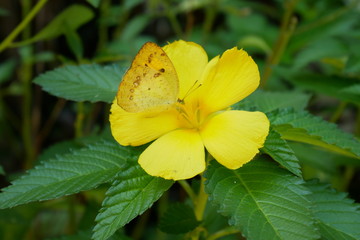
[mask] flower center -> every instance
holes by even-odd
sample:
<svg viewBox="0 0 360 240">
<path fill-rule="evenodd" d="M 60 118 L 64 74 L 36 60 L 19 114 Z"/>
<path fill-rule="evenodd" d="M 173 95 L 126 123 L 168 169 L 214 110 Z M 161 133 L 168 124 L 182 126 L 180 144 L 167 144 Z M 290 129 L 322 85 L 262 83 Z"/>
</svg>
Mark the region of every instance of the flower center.
<svg viewBox="0 0 360 240">
<path fill-rule="evenodd" d="M 208 116 L 207 111 L 205 111 L 200 103 L 198 98 L 196 97 L 196 93 L 202 85 L 202 84 L 197 81 L 196 80 L 192 86 L 189 89 L 185 95 L 182 99 L 179 98 L 175 104 L 175 108 L 182 123 L 183 127 L 193 129 L 199 130 L 204 123 Z"/>
<path fill-rule="evenodd" d="M 203 110 L 202 112 L 201 109 L 198 103 L 198 102 L 191 103 L 187 103 L 183 101 L 180 100 L 177 102 L 175 107 L 184 125 L 184 127 L 189 128 L 199 129 L 204 122 L 206 118 L 206 117 Z"/>
</svg>

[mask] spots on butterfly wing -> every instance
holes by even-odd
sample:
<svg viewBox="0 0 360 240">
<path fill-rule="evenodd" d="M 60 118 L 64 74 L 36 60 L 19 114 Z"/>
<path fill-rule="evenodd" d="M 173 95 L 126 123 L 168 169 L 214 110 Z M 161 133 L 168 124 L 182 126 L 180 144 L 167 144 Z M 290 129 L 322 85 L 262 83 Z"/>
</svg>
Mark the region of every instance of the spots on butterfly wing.
<svg viewBox="0 0 360 240">
<path fill-rule="evenodd" d="M 150 54 L 148 58 L 148 63 L 151 63 L 153 56 L 153 54 Z M 155 53 L 156 55 L 156 52 Z"/>
<path fill-rule="evenodd" d="M 133 100 L 133 96 L 131 94 L 129 97 L 129 100 Z"/>
<path fill-rule="evenodd" d="M 141 80 L 137 80 L 133 82 L 134 87 L 138 88 L 136 87 L 140 86 L 140 84 Z"/>
<path fill-rule="evenodd" d="M 165 72 L 165 69 L 163 68 L 162 67 L 159 71 L 163 73 Z"/>
<path fill-rule="evenodd" d="M 141 81 L 141 77 L 139 76 L 137 76 L 135 81 L 133 82 L 133 86 L 136 88 L 140 85 Z"/>
<path fill-rule="evenodd" d="M 156 73 L 152 76 L 155 78 L 159 77 L 161 74 L 160 73 Z"/>
</svg>

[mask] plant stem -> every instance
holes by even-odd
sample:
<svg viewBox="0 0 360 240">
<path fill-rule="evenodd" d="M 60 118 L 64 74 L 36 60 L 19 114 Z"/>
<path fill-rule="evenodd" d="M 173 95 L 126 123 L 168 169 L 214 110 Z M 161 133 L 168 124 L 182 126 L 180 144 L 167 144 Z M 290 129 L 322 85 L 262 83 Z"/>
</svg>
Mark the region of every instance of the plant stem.
<svg viewBox="0 0 360 240">
<path fill-rule="evenodd" d="M 43 124 L 43 128 L 39 131 L 38 138 L 38 143 L 41 147 L 41 145 L 43 141 L 48 135 L 58 117 L 60 113 L 64 107 L 66 103 L 66 100 L 61 98 L 59 98 L 54 106 L 49 118 L 47 120 L 45 124 Z"/>
<path fill-rule="evenodd" d="M 298 28 L 294 33 L 294 35 L 302 34 L 303 33 L 320 27 L 326 24 L 334 21 L 355 7 L 357 3 L 357 1 L 352 1 L 352 3 L 347 6 L 346 6 L 335 11 L 330 14 L 323 17 L 316 21 Z"/>
<path fill-rule="evenodd" d="M 162 217 L 168 207 L 169 203 L 169 191 L 166 191 L 161 197 L 158 201 L 157 204 L 157 210 L 156 208 L 157 216 L 157 221 L 159 222 L 161 217 Z M 161 240 L 166 239 L 166 235 L 164 232 L 160 231 L 156 231 L 156 235 L 155 235 L 154 239 Z"/>
<path fill-rule="evenodd" d="M 131 239 L 136 240 L 141 239 L 142 236 L 144 236 L 144 232 L 149 221 L 150 217 L 151 209 L 149 209 L 143 213 L 138 219 L 134 228 L 134 229 L 131 234 Z"/>
<path fill-rule="evenodd" d="M 28 169 L 32 167 L 35 156 L 34 142 L 32 128 L 32 108 L 31 110 L 32 98 L 31 80 L 32 72 L 32 64 L 25 62 L 23 62 L 20 69 L 19 77 L 22 83 L 23 87 L 23 92 L 22 115 L 22 135 L 25 151 L 25 156 L 26 154 L 24 165 L 24 169 Z"/>
<path fill-rule="evenodd" d="M 285 1 L 285 12 L 282 21 L 278 38 L 271 55 L 268 58 L 265 65 L 263 74 L 260 85 L 263 89 L 272 73 L 273 67 L 278 64 L 284 51 L 291 36 L 296 26 L 297 22 L 297 18 L 293 16 L 293 11 L 298 1 L 298 0 Z"/>
<path fill-rule="evenodd" d="M 354 131 L 355 136 L 360 136 L 360 105 L 358 105 L 357 108 L 356 116 L 355 129 L 355 133 Z"/>
<path fill-rule="evenodd" d="M 197 196 L 195 194 L 193 190 L 189 184 L 186 180 L 181 180 L 177 182 L 182 186 L 182 187 L 188 195 L 192 201 L 195 206 L 196 199 L 197 201 Z"/>
<path fill-rule="evenodd" d="M 36 15 L 42 8 L 44 5 L 48 0 L 40 0 L 26 16 L 16 28 L 1 42 L 0 47 L 0 52 L 7 48 L 18 35 L 29 23 Z"/>
<path fill-rule="evenodd" d="M 240 233 L 240 231 L 232 227 L 227 227 L 229 228 L 225 228 L 213 234 L 206 239 L 209 240 L 215 240 L 222 237 L 233 234 Z"/>
<path fill-rule="evenodd" d="M 32 90 L 31 86 L 32 70 L 32 65 L 31 56 L 33 51 L 31 46 L 23 47 L 24 53 L 22 57 L 22 62 L 19 71 L 19 78 L 22 83 L 23 90 L 22 115 L 22 134 L 23 142 L 25 150 L 25 155 L 24 168 L 27 169 L 32 168 L 35 157 L 35 147 L 33 135 L 32 122 Z M 31 13 L 30 8 L 32 2 L 28 0 L 21 0 L 22 16 L 26 20 Z M 23 30 L 22 39 L 25 40 L 31 36 L 31 29 L 25 23 L 22 29 Z M 26 53 L 27 47 L 30 51 Z M 6 44 L 2 46 L 6 48 Z M 1 51 L 1 45 L 0 47 L 0 53 Z M 4 42 L 7 40 L 5 38 Z M 17 34 L 21 32 L 19 31 Z"/>
<path fill-rule="evenodd" d="M 218 1 L 216 0 L 214 0 L 206 7 L 205 12 L 205 20 L 203 26 L 203 42 L 206 42 L 213 26 L 217 11 L 218 5 Z"/>
<path fill-rule="evenodd" d="M 189 194 L 190 198 L 192 198 L 194 205 L 194 213 L 196 218 L 200 223 L 203 219 L 205 210 L 208 199 L 208 196 L 205 191 L 205 182 L 206 180 L 202 172 L 201 177 L 200 185 L 199 189 L 198 194 L 192 197 L 190 197 L 194 194 L 192 193 Z M 187 234 L 188 239 L 196 240 L 200 239 L 200 238 L 203 232 L 206 236 L 207 232 L 206 229 L 201 225 L 197 227 L 192 231 Z M 206 153 L 206 166 L 212 158 L 212 156 L 208 153 Z M 187 192 L 193 192 L 191 191 L 193 190 L 189 191 Z M 186 186 L 185 189 L 187 188 Z"/>
<path fill-rule="evenodd" d="M 108 41 L 108 29 L 106 23 L 100 21 L 99 24 L 98 38 L 99 38 L 97 47 L 97 51 L 100 51 Z M 110 7 L 110 1 L 108 0 L 103 0 L 99 8 L 100 12 L 100 19 L 106 17 L 108 14 Z"/>
<path fill-rule="evenodd" d="M 77 105 L 77 114 L 75 124 L 75 137 L 77 138 L 82 137 L 83 134 L 82 134 L 84 118 L 84 103 L 82 102 L 78 102 Z"/>
<path fill-rule="evenodd" d="M 199 193 L 196 199 L 194 212 L 197 219 L 197 220 L 201 221 L 203 218 L 203 216 L 208 198 L 208 196 L 205 192 L 205 187 L 204 185 L 205 179 L 201 173 L 201 179 Z"/>
<path fill-rule="evenodd" d="M 201 179 L 199 191 L 198 195 L 196 195 L 186 180 L 181 180 L 177 182 L 183 187 L 183 188 L 189 196 L 192 201 L 194 205 L 194 210 L 197 220 L 201 221 L 203 216 L 204 211 L 206 206 L 208 196 L 205 192 L 204 185 L 205 179 L 201 174 Z"/>
<path fill-rule="evenodd" d="M 162 1 L 164 2 L 162 3 L 165 7 L 166 8 L 165 10 L 167 17 L 168 18 L 171 25 L 174 31 L 178 38 L 182 38 L 183 34 L 182 30 L 181 25 L 178 20 L 177 21 L 176 15 L 173 10 L 166 1 Z"/>
<path fill-rule="evenodd" d="M 344 110 L 347 105 L 347 103 L 345 102 L 341 102 L 338 106 L 333 114 L 330 119 L 331 120 L 329 121 L 334 123 L 338 121 L 342 114 Z"/>
<path fill-rule="evenodd" d="M 76 200 L 75 196 L 70 196 L 67 198 L 69 219 L 67 227 L 67 234 L 70 235 L 74 234 L 76 229 L 76 212 L 75 210 Z"/>
</svg>

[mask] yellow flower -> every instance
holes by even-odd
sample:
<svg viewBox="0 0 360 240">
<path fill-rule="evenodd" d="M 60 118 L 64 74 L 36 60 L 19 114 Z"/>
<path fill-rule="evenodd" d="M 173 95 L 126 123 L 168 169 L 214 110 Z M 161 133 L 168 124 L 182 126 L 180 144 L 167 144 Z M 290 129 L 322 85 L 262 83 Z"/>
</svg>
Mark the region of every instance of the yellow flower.
<svg viewBox="0 0 360 240">
<path fill-rule="evenodd" d="M 191 178 L 204 171 L 206 166 L 205 159 L 205 149 L 220 163 L 230 169 L 236 169 L 253 159 L 263 145 L 269 130 L 269 122 L 265 114 L 261 112 L 251 112 L 235 110 L 231 110 L 230 106 L 245 98 L 258 87 L 260 78 L 257 66 L 245 51 L 233 48 L 224 52 L 221 57 L 218 56 L 209 61 L 206 53 L 202 47 L 192 42 L 177 41 L 162 48 L 173 63 L 177 74 L 179 83 L 178 101 L 169 108 L 160 112 L 127 112 L 118 105 L 115 99 L 112 105 L 110 119 L 112 135 L 122 145 L 138 146 L 153 141 L 140 156 L 138 162 L 148 174 L 168 179 L 178 180 Z"/>
</svg>

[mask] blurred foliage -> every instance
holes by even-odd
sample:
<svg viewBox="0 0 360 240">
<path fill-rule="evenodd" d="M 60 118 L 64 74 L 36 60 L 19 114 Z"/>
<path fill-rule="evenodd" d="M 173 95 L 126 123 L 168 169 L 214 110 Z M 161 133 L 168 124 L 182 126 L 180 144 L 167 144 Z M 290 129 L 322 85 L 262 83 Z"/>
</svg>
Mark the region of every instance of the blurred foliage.
<svg viewBox="0 0 360 240">
<path fill-rule="evenodd" d="M 294 0 L 253 1 L 237 0 L 112 0 L 47 1 L 5 0 L 0 3 L 0 87 L 0 155 L 0 173 L 1 187 L 5 187 L 25 171 L 37 166 L 28 176 L 42 176 L 43 169 L 47 159 L 66 162 L 72 153 L 79 157 L 77 164 L 89 160 L 86 151 L 93 152 L 94 163 L 104 147 L 113 150 L 108 124 L 109 104 L 123 73 L 141 46 L 149 40 L 161 45 L 180 39 L 197 42 L 203 46 L 211 58 L 234 46 L 245 49 L 260 67 L 262 90 L 255 93 L 237 107 L 244 109 L 259 109 L 274 116 L 272 135 L 283 141 L 269 141 L 263 151 L 295 175 L 302 175 L 305 180 L 316 178 L 340 191 L 347 192 L 356 202 L 360 202 L 359 148 L 348 142 L 349 136 L 322 119 L 335 123 L 340 129 L 359 137 L 360 127 L 360 0 L 330 0 L 326 1 Z M 16 193 L 13 198 L 2 198 L 0 202 L 13 206 L 35 200 L 42 200 L 77 192 L 101 184 L 98 188 L 53 200 L 32 203 L 0 211 L 0 238 L 5 240 L 20 239 L 28 240 L 37 239 L 90 239 L 101 202 L 113 191 L 125 186 L 112 183 L 110 193 L 105 194 L 111 178 L 122 180 L 124 176 L 115 174 L 119 170 L 109 166 L 101 181 L 90 174 L 80 179 L 82 186 L 67 186 L 73 190 L 61 192 L 57 181 L 37 191 L 25 184 L 18 187 L 29 194 L 22 200 Z M 187 203 L 167 207 L 169 199 L 184 201 L 184 192 L 175 183 L 168 193 L 163 195 L 155 206 L 120 230 L 113 226 L 111 239 L 180 239 L 181 235 L 172 235 L 189 231 L 199 224 L 192 214 Z M 209 204 L 206 210 L 207 217 L 203 224 L 210 234 L 222 228 L 233 234 L 220 239 L 241 239 L 241 234 L 228 226 L 227 219 L 217 213 L 217 208 Z M 287 184 L 302 204 L 308 204 L 308 200 L 300 199 L 303 186 L 298 186 L 294 175 L 288 183 L 281 178 L 282 170 L 278 169 L 279 175 L 271 179 L 262 179 L 258 188 L 270 180 L 282 186 Z M 319 214 L 312 220 L 319 224 L 323 239 L 357 239 L 352 236 L 331 235 L 327 217 L 321 214 L 319 205 L 315 205 Z M 306 182 L 313 194 L 311 201 L 321 202 L 320 190 L 340 201 L 346 198 L 340 193 L 335 193 L 326 185 Z M 265 175 L 271 166 L 261 158 L 258 164 L 249 165 L 246 169 L 237 170 L 239 175 L 254 169 Z M 235 226 L 242 226 L 244 220 L 234 217 L 235 205 L 221 210 Z M 224 176 L 232 174 L 212 163 L 208 176 L 218 173 Z M 211 189 L 212 179 L 208 187 L 217 205 L 223 193 Z M 172 185 L 166 181 L 159 183 L 149 178 L 149 184 L 163 184 L 157 196 Z M 346 217 L 355 209 L 347 198 L 343 207 Z M 250 227 L 244 231 L 250 239 L 259 239 L 255 230 Z M 133 165 L 121 165 L 118 169 L 143 173 Z M 179 225 L 169 217 L 170 212 L 186 219 Z M 141 202 L 142 212 L 153 202 Z M 100 136 L 106 141 L 93 148 Z M 284 152 L 290 157 L 287 162 L 282 161 Z M 247 204 L 255 204 L 250 201 L 238 206 L 245 209 Z M 42 91 L 33 81 L 55 96 Z M 310 227 L 307 217 L 300 222 Z M 336 203 L 330 203 L 329 208 L 338 209 Z M 293 108 L 274 113 L 277 108 Z M 301 135 L 303 141 L 291 142 Z M 152 224 L 161 217 L 160 226 Z M 109 230 L 98 225 L 101 232 Z M 42 195 L 45 190 L 49 192 L 49 197 Z M 232 192 L 224 185 L 224 191 Z M 303 210 L 299 204 L 297 212 Z M 283 120 L 290 117 L 292 122 Z M 196 178 L 192 187 L 196 188 Z M 317 238 L 315 231 L 311 237 Z M 43 177 L 50 177 L 47 172 Z"/>
</svg>

